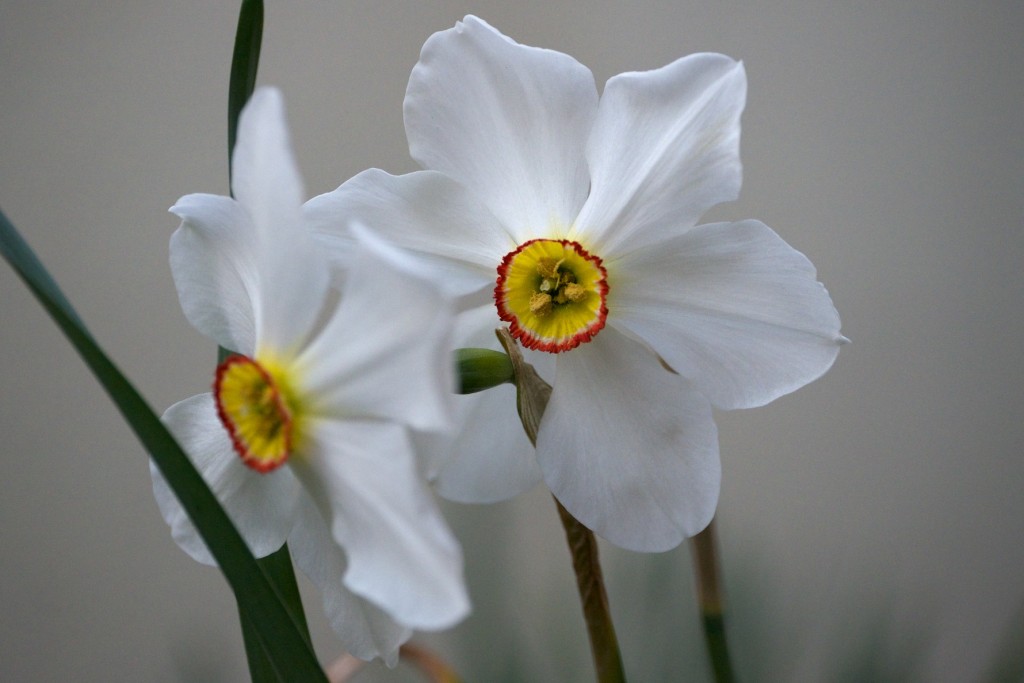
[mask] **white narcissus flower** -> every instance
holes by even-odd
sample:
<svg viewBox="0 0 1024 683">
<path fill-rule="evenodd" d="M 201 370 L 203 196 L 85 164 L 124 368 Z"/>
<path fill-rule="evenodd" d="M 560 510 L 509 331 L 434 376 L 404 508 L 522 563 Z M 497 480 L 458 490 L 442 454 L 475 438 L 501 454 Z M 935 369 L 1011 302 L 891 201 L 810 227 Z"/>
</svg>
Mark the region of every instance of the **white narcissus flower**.
<svg viewBox="0 0 1024 683">
<path fill-rule="evenodd" d="M 291 152 L 280 93 L 261 88 L 242 112 L 233 164 L 235 198 L 197 194 L 185 196 L 170 210 L 183 220 L 171 240 L 171 264 L 182 307 L 191 324 L 219 344 L 237 353 L 218 367 L 213 392 L 195 396 L 170 407 L 163 417 L 257 557 L 267 556 L 288 541 L 296 564 L 320 588 L 328 617 L 351 653 L 366 660 L 379 655 L 392 665 L 412 630 L 450 627 L 469 612 L 460 549 L 442 517 L 427 483 L 418 474 L 409 430 L 440 430 L 449 426 L 454 373 L 450 350 L 453 307 L 436 289 L 411 269 L 410 258 L 365 236 L 337 297 L 329 289 L 329 263 L 302 220 L 302 183 Z M 159 472 L 152 467 L 156 500 L 179 545 L 198 561 L 213 565 L 213 558 Z"/>
<path fill-rule="evenodd" d="M 306 216 L 342 263 L 349 240 L 344 223 L 361 218 L 392 243 L 415 252 L 433 266 L 450 289 L 483 308 L 471 312 L 478 342 L 503 320 L 536 362 L 543 355 L 554 390 L 540 425 L 534 461 L 524 437 L 508 435 L 514 416 L 511 392 L 487 392 L 464 413 L 476 412 L 437 475 L 437 489 L 450 499 L 484 502 L 516 495 L 542 478 L 567 509 L 586 525 L 618 546 L 641 551 L 664 551 L 704 528 L 714 513 L 721 484 L 717 434 L 710 410 L 760 406 L 813 380 L 830 368 L 842 343 L 839 317 L 811 262 L 758 221 L 696 225 L 700 216 L 715 204 L 736 198 L 740 187 L 739 134 L 747 84 L 742 64 L 720 54 L 694 54 L 651 72 L 621 74 L 609 80 L 600 98 L 591 72 L 568 55 L 518 44 L 474 16 L 428 39 L 411 76 L 405 100 L 405 123 L 412 156 L 427 170 L 397 177 L 372 169 L 306 204 Z"/>
</svg>

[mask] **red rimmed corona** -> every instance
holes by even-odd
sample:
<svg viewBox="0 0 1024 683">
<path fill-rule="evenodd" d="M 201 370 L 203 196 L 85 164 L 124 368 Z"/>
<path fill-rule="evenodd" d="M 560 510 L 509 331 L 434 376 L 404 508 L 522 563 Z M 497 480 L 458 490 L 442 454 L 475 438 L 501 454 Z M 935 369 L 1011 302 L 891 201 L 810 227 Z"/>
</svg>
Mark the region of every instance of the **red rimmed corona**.
<svg viewBox="0 0 1024 683">
<path fill-rule="evenodd" d="M 579 243 L 567 240 L 535 239 L 524 243 L 504 257 L 499 267 L 494 296 L 500 319 L 509 323 L 510 332 L 527 348 L 555 353 L 569 350 L 589 341 L 604 327 L 608 313 L 606 301 L 608 291 L 607 274 L 600 258 L 587 252 Z"/>
<path fill-rule="evenodd" d="M 218 367 L 214 384 L 214 394 L 218 415 L 230 436 L 235 450 L 245 465 L 261 473 L 273 471 L 286 462 L 293 450 L 295 439 L 295 400 L 281 378 L 253 359 L 240 355 L 232 355 Z"/>
</svg>

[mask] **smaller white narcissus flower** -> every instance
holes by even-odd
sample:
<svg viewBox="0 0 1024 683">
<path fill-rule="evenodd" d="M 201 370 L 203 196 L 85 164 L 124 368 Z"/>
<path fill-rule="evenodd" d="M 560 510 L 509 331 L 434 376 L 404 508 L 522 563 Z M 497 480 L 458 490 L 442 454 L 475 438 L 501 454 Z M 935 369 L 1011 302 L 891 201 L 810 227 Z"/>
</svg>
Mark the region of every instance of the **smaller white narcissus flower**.
<svg viewBox="0 0 1024 683">
<path fill-rule="evenodd" d="M 264 557 L 288 542 L 296 564 L 320 588 L 328 617 L 350 653 L 367 660 L 379 655 L 392 665 L 412 630 L 450 627 L 469 612 L 460 551 L 414 461 L 409 430 L 440 430 L 449 426 L 454 375 L 450 338 L 453 315 L 449 301 L 410 267 L 409 258 L 367 237 L 359 240 L 358 257 L 342 280 L 340 297 L 331 294 L 327 259 L 313 241 L 301 214 L 302 184 L 290 149 L 281 95 L 274 89 L 259 89 L 242 112 L 233 164 L 235 198 L 198 194 L 184 196 L 171 210 L 183 220 L 171 240 L 171 265 L 183 310 L 194 326 L 222 346 L 237 353 L 218 367 L 213 392 L 195 396 L 168 408 L 163 419 L 193 461 L 256 556 Z M 157 502 L 178 544 L 196 560 L 213 565 L 213 558 L 159 472 L 151 466 Z"/>
<path fill-rule="evenodd" d="M 514 420 L 512 392 L 488 391 L 464 410 L 467 423 L 435 478 L 439 493 L 454 500 L 487 502 L 515 495 L 542 479 L 571 513 L 597 533 L 623 548 L 646 551 L 665 550 L 703 529 L 715 512 L 720 480 L 717 434 L 710 410 L 761 406 L 821 376 L 832 364 L 843 341 L 839 318 L 811 263 L 760 221 L 695 225 L 710 206 L 737 198 L 741 182 L 739 135 L 747 84 L 742 64 L 720 54 L 693 54 L 654 71 L 615 75 L 599 96 L 591 71 L 566 54 L 517 44 L 474 16 L 428 39 L 409 80 L 404 113 L 411 155 L 427 170 L 397 177 L 372 169 L 306 204 L 306 214 L 319 237 L 344 262 L 349 219 L 362 219 L 392 243 L 417 253 L 439 273 L 449 288 L 481 306 L 459 320 L 477 344 L 498 324 L 506 324 L 554 388 L 539 428 L 535 458 L 524 437 L 507 431 Z"/>
</svg>

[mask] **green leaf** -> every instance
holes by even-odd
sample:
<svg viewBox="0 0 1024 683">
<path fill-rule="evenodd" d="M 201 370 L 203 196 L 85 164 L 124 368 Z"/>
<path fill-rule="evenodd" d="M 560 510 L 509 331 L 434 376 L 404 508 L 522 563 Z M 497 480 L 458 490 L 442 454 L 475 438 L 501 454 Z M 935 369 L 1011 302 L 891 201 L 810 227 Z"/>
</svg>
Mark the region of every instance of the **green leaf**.
<svg viewBox="0 0 1024 683">
<path fill-rule="evenodd" d="M 157 416 L 130 383 L 102 351 L 44 267 L 4 213 L 0 210 L 0 252 L 50 315 L 97 378 L 146 449 L 176 495 L 213 555 L 240 603 L 245 605 L 246 612 L 274 668 L 289 681 L 326 681 L 315 655 L 275 590 L 209 488 Z"/>
<path fill-rule="evenodd" d="M 498 351 L 482 348 L 464 348 L 456 350 L 456 365 L 459 378 L 459 393 L 464 394 L 474 393 L 506 383 L 513 383 L 513 365 L 506 354 Z"/>
<path fill-rule="evenodd" d="M 262 0 L 243 0 L 240 11 L 234 48 L 230 77 L 228 99 L 228 143 L 229 175 L 232 161 L 232 155 L 236 140 L 238 116 L 254 90 L 261 46 L 264 17 L 264 9 Z"/>
<path fill-rule="evenodd" d="M 257 561 L 277 592 L 307 642 L 311 647 L 311 640 L 288 547 L 284 545 L 281 549 Z M 288 677 L 279 677 L 265 649 L 251 618 L 248 617 L 247 610 L 240 601 L 238 606 L 250 676 L 253 683 L 287 683 Z"/>
</svg>

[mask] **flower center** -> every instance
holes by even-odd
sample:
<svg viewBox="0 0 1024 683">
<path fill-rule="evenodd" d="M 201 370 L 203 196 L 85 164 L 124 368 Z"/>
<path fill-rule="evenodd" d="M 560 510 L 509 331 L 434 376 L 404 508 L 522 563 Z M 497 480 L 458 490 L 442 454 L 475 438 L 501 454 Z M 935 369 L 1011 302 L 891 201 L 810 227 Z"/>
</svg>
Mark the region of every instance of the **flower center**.
<svg viewBox="0 0 1024 683">
<path fill-rule="evenodd" d="M 606 296 L 608 292 L 607 275 L 600 258 L 590 254 L 578 243 L 566 240 L 537 239 L 526 242 L 505 256 L 499 267 L 495 296 L 499 317 L 509 323 L 511 334 L 527 348 L 556 353 L 568 350 L 591 340 L 604 326 L 607 316 Z"/>
<path fill-rule="evenodd" d="M 281 379 L 281 373 L 271 371 L 254 360 L 240 355 L 232 355 L 217 368 L 214 391 L 218 414 L 231 437 L 234 447 L 244 464 L 261 473 L 270 472 L 284 463 L 291 453 L 295 441 L 294 399 L 292 393 Z"/>
</svg>

